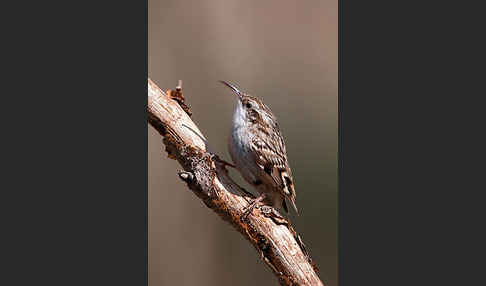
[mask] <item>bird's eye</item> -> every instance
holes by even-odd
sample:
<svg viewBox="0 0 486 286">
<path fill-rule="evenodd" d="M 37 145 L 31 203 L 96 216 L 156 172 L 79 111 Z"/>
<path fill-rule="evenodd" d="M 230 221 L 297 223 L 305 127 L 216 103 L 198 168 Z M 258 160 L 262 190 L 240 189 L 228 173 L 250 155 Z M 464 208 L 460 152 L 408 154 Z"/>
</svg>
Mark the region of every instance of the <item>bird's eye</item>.
<svg viewBox="0 0 486 286">
<path fill-rule="evenodd" d="M 251 103 L 246 103 L 246 107 L 249 108 L 253 107 L 252 106 Z"/>
</svg>

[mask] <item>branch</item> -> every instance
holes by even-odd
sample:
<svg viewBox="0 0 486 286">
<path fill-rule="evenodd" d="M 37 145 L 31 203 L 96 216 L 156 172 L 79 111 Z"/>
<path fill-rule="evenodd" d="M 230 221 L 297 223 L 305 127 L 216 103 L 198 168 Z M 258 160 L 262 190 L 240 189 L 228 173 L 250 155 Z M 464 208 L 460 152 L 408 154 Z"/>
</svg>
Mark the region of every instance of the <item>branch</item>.
<svg viewBox="0 0 486 286">
<path fill-rule="evenodd" d="M 294 230 L 289 221 L 280 215 L 275 209 L 265 206 L 256 207 L 246 220 L 242 220 L 241 216 L 249 201 L 253 196 L 241 188 L 229 177 L 225 164 L 219 157 L 208 152 L 208 145 L 206 140 L 190 117 L 191 113 L 189 109 L 185 104 L 180 80 L 175 91 L 170 89 L 166 94 L 154 83 L 148 78 L 148 121 L 162 136 L 169 158 L 176 159 L 185 170 L 179 172 L 179 176 L 196 195 L 211 209 L 243 235 L 256 249 L 262 259 L 271 269 L 278 278 L 281 285 L 323 285 L 317 274 L 317 269 L 307 252 L 301 238 Z"/>
</svg>

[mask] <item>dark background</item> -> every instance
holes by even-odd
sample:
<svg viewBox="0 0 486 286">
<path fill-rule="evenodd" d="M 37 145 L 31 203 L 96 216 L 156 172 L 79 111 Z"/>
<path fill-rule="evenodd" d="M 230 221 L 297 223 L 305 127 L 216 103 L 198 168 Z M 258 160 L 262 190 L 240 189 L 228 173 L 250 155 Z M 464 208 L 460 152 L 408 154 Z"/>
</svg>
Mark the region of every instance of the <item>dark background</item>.
<svg viewBox="0 0 486 286">
<path fill-rule="evenodd" d="M 284 136 L 297 190 L 297 202 L 301 215 L 297 217 L 291 213 L 291 220 L 303 239 L 320 271 L 319 275 L 326 285 L 337 286 L 337 223 L 338 79 L 338 0 L 314 1 L 170 1 L 149 0 L 148 27 L 148 76 L 164 90 L 175 87 L 178 79 L 183 80 L 184 95 L 193 113 L 193 119 L 209 141 L 212 148 L 224 159 L 231 160 L 227 151 L 227 143 L 236 97 L 217 80 L 224 80 L 234 83 L 243 90 L 264 100 L 278 118 Z M 168 159 L 160 135 L 149 125 L 148 132 L 149 235 L 149 285 L 279 285 L 277 280 L 250 244 L 238 233 L 206 207 L 177 176 L 176 172 L 180 167 L 177 162 Z M 230 170 L 232 176 L 243 186 L 251 190 L 236 171 Z"/>
</svg>

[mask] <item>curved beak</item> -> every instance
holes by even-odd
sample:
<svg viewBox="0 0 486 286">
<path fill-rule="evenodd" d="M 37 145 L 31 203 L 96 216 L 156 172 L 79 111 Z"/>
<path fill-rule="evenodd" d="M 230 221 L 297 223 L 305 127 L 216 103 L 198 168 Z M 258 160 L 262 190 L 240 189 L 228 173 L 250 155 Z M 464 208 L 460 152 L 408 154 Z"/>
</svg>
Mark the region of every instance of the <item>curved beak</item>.
<svg viewBox="0 0 486 286">
<path fill-rule="evenodd" d="M 240 100 L 242 96 L 242 92 L 239 91 L 238 88 L 237 88 L 233 85 L 229 83 L 228 83 L 225 81 L 220 80 L 219 82 L 223 83 L 224 84 L 233 90 L 233 92 L 237 95 Z"/>
</svg>

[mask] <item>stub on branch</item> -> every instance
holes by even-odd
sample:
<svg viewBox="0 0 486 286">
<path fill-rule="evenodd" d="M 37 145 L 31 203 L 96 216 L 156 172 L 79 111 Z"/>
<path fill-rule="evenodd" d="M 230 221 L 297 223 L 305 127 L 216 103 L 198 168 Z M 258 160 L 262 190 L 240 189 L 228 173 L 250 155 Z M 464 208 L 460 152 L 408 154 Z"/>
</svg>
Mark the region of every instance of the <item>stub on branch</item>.
<svg viewBox="0 0 486 286">
<path fill-rule="evenodd" d="M 179 80 L 178 85 L 175 90 L 167 90 L 167 94 L 171 99 L 175 100 L 190 117 L 192 116 L 192 113 L 190 109 L 185 103 L 185 99 L 182 92 L 182 80 Z"/>
</svg>

